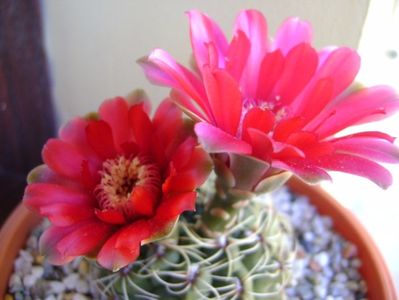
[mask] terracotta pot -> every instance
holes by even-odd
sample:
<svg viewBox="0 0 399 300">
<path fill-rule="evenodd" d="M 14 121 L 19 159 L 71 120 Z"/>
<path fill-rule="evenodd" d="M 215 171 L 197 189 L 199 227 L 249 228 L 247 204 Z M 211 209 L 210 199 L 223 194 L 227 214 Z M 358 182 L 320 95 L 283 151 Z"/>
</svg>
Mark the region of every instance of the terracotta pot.
<svg viewBox="0 0 399 300">
<path fill-rule="evenodd" d="M 346 239 L 354 243 L 358 248 L 358 254 L 363 263 L 360 269 L 361 274 L 367 283 L 369 300 L 393 300 L 397 299 L 395 288 L 386 265 L 378 249 L 366 231 L 353 214 L 343 207 L 334 199 L 318 186 L 309 186 L 296 179 L 291 179 L 289 185 L 293 191 L 299 194 L 307 195 L 311 201 L 318 209 L 321 214 L 331 216 L 334 221 L 334 228 Z M 33 226 L 39 222 L 39 217 L 30 212 L 20 204 L 1 229 L 0 234 L 0 295 L 4 296 L 8 283 L 8 279 L 12 271 L 13 263 L 18 252 L 25 242 L 26 238 Z"/>
</svg>

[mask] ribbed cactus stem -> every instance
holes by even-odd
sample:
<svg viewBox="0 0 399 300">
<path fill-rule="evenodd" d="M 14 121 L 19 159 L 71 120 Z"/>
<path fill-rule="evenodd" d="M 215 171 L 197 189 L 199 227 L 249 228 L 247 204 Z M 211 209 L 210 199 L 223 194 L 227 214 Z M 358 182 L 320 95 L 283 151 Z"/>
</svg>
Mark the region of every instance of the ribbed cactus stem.
<svg viewBox="0 0 399 300">
<path fill-rule="evenodd" d="M 245 192 L 237 190 L 232 189 L 227 189 L 218 187 L 216 192 L 212 198 L 207 201 L 209 201 L 205 207 L 205 210 L 201 222 L 205 231 L 212 235 L 213 233 L 216 234 L 220 232 L 225 232 L 234 222 L 240 209 L 246 206 L 255 195 L 249 192 Z"/>
</svg>

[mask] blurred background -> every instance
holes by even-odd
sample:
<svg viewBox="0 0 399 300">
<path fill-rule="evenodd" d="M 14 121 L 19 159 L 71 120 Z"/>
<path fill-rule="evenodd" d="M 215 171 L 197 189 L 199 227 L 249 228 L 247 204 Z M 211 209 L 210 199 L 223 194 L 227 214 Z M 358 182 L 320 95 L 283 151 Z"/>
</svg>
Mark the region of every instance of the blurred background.
<svg viewBox="0 0 399 300">
<path fill-rule="evenodd" d="M 187 62 L 190 54 L 187 19 L 184 12 L 193 8 L 199 9 L 216 19 L 227 34 L 231 33 L 234 19 L 239 10 L 246 8 L 258 8 L 268 17 L 269 34 L 273 35 L 280 23 L 289 16 L 298 16 L 313 23 L 315 46 L 342 45 L 358 48 L 362 58 L 362 68 L 358 78 L 364 84 L 371 85 L 384 83 L 399 87 L 399 11 L 395 0 L 329 0 L 231 1 L 185 1 L 181 0 L 161 1 L 54 0 L 31 1 L 13 0 L 0 0 L 0 194 L 2 203 L 0 209 L 0 223 L 21 198 L 27 172 L 34 166 L 40 163 L 40 150 L 45 140 L 55 134 L 55 129 L 73 116 L 95 110 L 101 101 L 110 97 L 127 94 L 136 87 L 145 87 L 155 107 L 167 94 L 167 90 L 149 85 L 135 61 L 156 47 L 165 49 L 181 62 Z M 399 217 L 399 169 L 395 166 L 390 168 L 395 176 L 394 185 L 387 191 L 383 191 L 363 179 L 341 174 L 333 174 L 334 183 L 325 183 L 324 187 L 357 215 L 372 235 L 383 253 L 399 287 Z M 378 128 L 395 136 L 399 135 L 399 117 L 378 124 Z"/>
</svg>

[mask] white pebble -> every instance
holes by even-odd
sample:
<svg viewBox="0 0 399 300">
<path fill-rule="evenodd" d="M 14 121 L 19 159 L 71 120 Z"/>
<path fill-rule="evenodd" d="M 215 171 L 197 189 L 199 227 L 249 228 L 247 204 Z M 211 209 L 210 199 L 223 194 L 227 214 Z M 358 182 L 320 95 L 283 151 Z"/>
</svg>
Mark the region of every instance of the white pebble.
<svg viewBox="0 0 399 300">
<path fill-rule="evenodd" d="M 70 290 L 74 290 L 78 281 L 79 281 L 79 275 L 77 274 L 72 274 L 74 273 L 70 274 L 66 277 L 63 280 L 64 285 L 65 283 L 66 288 Z"/>
<path fill-rule="evenodd" d="M 65 291 L 66 287 L 64 283 L 59 281 L 51 281 L 49 284 L 49 289 L 50 289 L 52 293 L 59 294 Z"/>
<path fill-rule="evenodd" d="M 9 285 L 12 287 L 18 286 L 22 285 L 21 277 L 16 274 L 12 274 L 10 277 L 9 281 Z"/>
<path fill-rule="evenodd" d="M 314 260 L 318 262 L 320 266 L 324 268 L 325 267 L 329 264 L 330 260 L 329 256 L 327 252 L 320 252 L 319 254 L 315 255 Z"/>
<path fill-rule="evenodd" d="M 31 275 L 33 276 L 37 279 L 41 278 L 44 272 L 44 270 L 42 266 L 34 266 L 33 268 L 32 266 Z"/>
<path fill-rule="evenodd" d="M 75 289 L 76 287 L 76 291 L 80 293 L 85 294 L 89 292 L 89 286 L 87 282 L 81 279 L 77 282 Z"/>
<path fill-rule="evenodd" d="M 72 300 L 87 300 L 87 296 L 86 298 L 85 296 L 81 294 L 75 293 L 72 298 Z"/>
<path fill-rule="evenodd" d="M 25 287 L 29 288 L 35 285 L 36 282 L 38 278 L 37 278 L 31 274 L 30 274 L 23 276 L 23 283 Z"/>
</svg>

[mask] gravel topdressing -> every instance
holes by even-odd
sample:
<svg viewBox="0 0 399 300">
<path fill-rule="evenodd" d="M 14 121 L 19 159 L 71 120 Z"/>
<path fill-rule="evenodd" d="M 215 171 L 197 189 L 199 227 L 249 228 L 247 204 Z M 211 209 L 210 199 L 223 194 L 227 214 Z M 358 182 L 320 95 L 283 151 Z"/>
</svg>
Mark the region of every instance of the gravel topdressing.
<svg viewBox="0 0 399 300">
<path fill-rule="evenodd" d="M 361 262 L 357 257 L 357 250 L 354 245 L 346 241 L 332 230 L 332 220 L 328 217 L 319 215 L 315 207 L 311 205 L 306 197 L 293 195 L 285 187 L 272 194 L 277 210 L 288 216 L 295 230 L 298 244 L 297 257 L 293 265 L 293 274 L 291 283 L 286 289 L 287 299 L 310 299 L 343 300 L 366 299 L 367 288 L 358 271 Z M 69 300 L 104 299 L 98 291 L 89 271 L 89 263 L 84 259 L 79 258 L 68 264 L 60 267 L 48 264 L 38 252 L 38 238 L 46 225 L 43 223 L 34 230 L 27 241 L 25 249 L 21 250 L 18 257 L 14 263 L 14 271 L 9 282 L 9 290 L 5 300 L 39 299 L 50 300 L 64 299 Z"/>
</svg>

